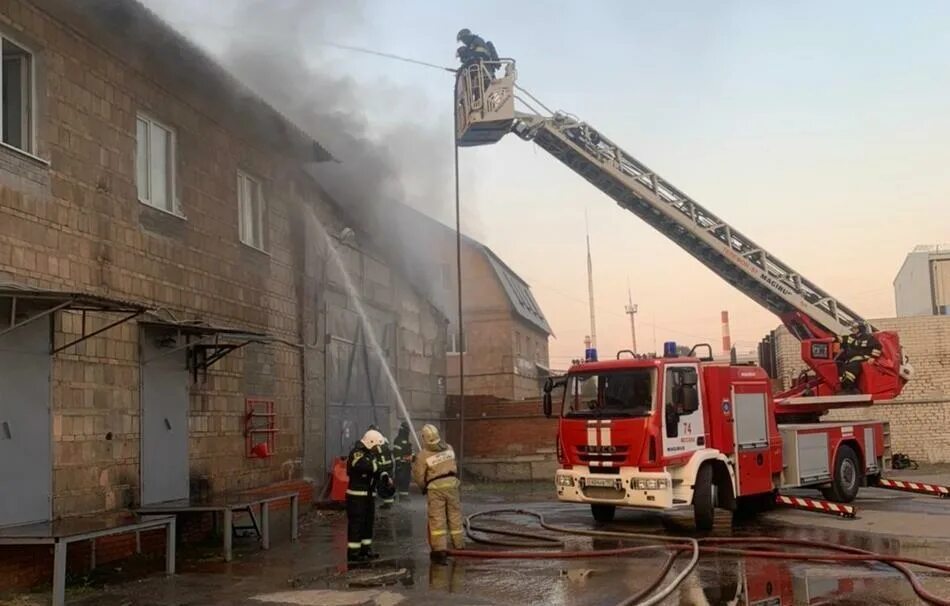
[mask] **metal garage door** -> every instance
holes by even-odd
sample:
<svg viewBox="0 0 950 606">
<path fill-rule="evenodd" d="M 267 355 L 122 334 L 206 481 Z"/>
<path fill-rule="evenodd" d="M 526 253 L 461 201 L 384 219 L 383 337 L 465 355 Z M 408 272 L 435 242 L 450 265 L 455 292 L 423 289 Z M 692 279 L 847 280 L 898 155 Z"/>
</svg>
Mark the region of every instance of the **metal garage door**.
<svg viewBox="0 0 950 606">
<path fill-rule="evenodd" d="M 51 515 L 51 442 L 50 419 L 50 323 L 48 317 L 31 322 L 0 336 L 0 488 L 0 526 L 50 520 Z"/>
<path fill-rule="evenodd" d="M 339 456 L 345 456 L 369 425 L 374 424 L 388 437 L 391 427 L 390 423 L 393 395 L 382 368 L 380 358 L 364 337 L 362 324 L 354 312 L 335 306 L 327 306 L 327 325 L 329 334 L 326 358 L 327 393 L 326 440 L 326 463 L 328 469 L 332 469 L 333 459 Z M 374 313 L 370 321 L 387 358 L 393 347 L 393 323 L 378 319 Z"/>
<path fill-rule="evenodd" d="M 185 350 L 177 349 L 178 343 L 166 332 L 142 328 L 141 335 L 142 380 L 141 385 L 142 412 L 141 473 L 142 479 L 141 504 L 150 504 L 189 497 L 188 424 L 188 379 Z"/>
</svg>

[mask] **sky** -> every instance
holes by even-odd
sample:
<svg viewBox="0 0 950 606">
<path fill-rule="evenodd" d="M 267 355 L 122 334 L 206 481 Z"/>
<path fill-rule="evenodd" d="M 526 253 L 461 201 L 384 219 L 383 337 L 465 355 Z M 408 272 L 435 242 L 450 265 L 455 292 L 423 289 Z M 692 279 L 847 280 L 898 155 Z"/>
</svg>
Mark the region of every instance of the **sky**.
<svg viewBox="0 0 950 606">
<path fill-rule="evenodd" d="M 448 72 L 327 47 L 325 43 L 359 46 L 452 67 L 456 32 L 464 26 L 493 41 L 501 55 L 517 59 L 519 83 L 550 107 L 567 111 L 598 129 L 680 189 L 866 318 L 894 315 L 893 280 L 905 256 L 915 245 L 950 241 L 950 43 L 950 3 L 920 1 L 900 6 L 882 2 L 683 2 L 485 0 L 481 2 L 274 0 L 258 4 L 263 11 L 301 11 L 300 25 L 285 33 L 308 55 L 360 85 L 362 110 L 370 127 L 389 131 L 406 124 L 446 134 L 419 158 L 430 158 L 444 146 L 445 163 L 452 162 L 452 76 Z M 720 310 L 730 311 L 732 338 L 740 350 L 750 350 L 779 320 L 534 145 L 510 135 L 494 146 L 460 150 L 463 229 L 490 247 L 530 284 L 556 335 L 550 346 L 552 368 L 563 368 L 582 353 L 584 336 L 589 333 L 585 239 L 586 213 L 592 246 L 598 343 L 602 356 L 630 346 L 630 324 L 624 310 L 629 290 L 638 306 L 637 327 L 640 351 L 662 348 L 663 341 L 720 343 Z M 255 20 L 234 20 L 232 8 L 251 0 L 221 0 L 203 5 L 186 0 L 145 0 L 146 4 L 210 52 L 219 53 L 236 37 L 259 36 Z M 454 184 L 446 178 L 433 213 L 453 225 Z M 407 183 L 425 166 L 411 164 L 415 151 L 408 145 L 397 154 L 405 158 Z"/>
</svg>

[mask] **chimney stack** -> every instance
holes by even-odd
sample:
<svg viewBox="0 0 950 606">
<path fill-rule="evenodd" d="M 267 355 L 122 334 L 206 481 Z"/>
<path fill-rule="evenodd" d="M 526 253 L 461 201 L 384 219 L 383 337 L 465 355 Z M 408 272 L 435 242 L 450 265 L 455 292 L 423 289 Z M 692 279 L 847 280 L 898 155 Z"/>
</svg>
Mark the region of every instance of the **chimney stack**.
<svg viewBox="0 0 950 606">
<path fill-rule="evenodd" d="M 728 356 L 732 348 L 729 323 L 729 316 L 728 311 L 723 310 L 721 313 L 722 348 L 722 352 Z"/>
</svg>

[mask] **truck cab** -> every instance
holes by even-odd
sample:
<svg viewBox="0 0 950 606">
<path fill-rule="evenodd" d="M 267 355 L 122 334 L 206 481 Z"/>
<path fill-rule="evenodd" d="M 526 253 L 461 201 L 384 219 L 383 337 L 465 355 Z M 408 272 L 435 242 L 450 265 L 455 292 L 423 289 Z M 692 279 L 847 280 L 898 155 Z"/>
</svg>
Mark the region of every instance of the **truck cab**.
<svg viewBox="0 0 950 606">
<path fill-rule="evenodd" d="M 557 447 L 559 466 L 555 480 L 559 500 L 590 504 L 596 520 L 610 521 L 617 506 L 661 510 L 695 507 L 698 524 L 711 527 L 714 506 L 734 509 L 737 495 L 770 492 L 776 488 L 772 478 L 781 472 L 781 438 L 769 408 L 772 401 L 768 379 L 762 369 L 750 366 L 733 366 L 695 357 L 635 357 L 575 364 L 564 376 L 549 384 L 550 406 L 561 405 Z"/>
</svg>

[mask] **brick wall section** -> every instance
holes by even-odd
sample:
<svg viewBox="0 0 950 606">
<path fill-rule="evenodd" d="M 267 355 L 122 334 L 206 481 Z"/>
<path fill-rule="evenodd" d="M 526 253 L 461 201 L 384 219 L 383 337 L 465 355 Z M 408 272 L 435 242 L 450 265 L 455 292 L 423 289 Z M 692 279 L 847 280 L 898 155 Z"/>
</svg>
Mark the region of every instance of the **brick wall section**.
<svg viewBox="0 0 950 606">
<path fill-rule="evenodd" d="M 904 352 L 908 355 L 915 369 L 915 377 L 904 389 L 900 397 L 891 403 L 877 404 L 869 408 L 829 412 L 828 419 L 877 419 L 889 421 L 892 438 L 892 451 L 904 453 L 922 462 L 939 463 L 950 462 L 950 317 L 942 316 L 890 318 L 870 320 L 880 330 L 894 330 L 899 333 Z M 776 330 L 778 372 L 783 388 L 787 388 L 792 380 L 804 366 L 801 362 L 799 344 L 783 327 Z"/>
<path fill-rule="evenodd" d="M 468 396 L 464 398 L 465 412 L 464 468 L 467 473 L 487 479 L 498 480 L 551 480 L 556 466 L 556 450 L 557 418 L 544 418 L 540 400 L 509 401 L 489 396 Z M 450 397 L 446 406 L 448 420 L 445 424 L 446 439 L 457 449 L 459 441 L 459 401 L 457 397 Z"/>
</svg>

